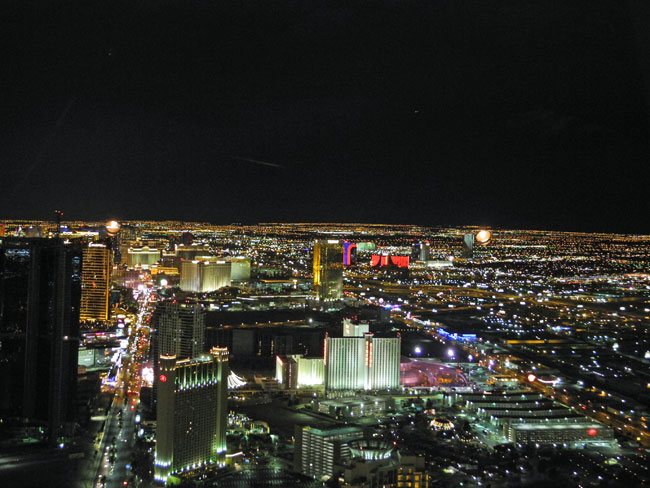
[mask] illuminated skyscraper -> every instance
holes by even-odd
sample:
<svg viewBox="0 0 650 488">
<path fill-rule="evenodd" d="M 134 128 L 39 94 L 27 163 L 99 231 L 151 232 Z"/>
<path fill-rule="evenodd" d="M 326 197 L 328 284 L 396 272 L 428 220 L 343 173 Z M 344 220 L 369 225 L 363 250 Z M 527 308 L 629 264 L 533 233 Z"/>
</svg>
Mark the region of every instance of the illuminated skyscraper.
<svg viewBox="0 0 650 488">
<path fill-rule="evenodd" d="M 343 245 L 341 241 L 337 240 L 331 240 L 319 239 L 314 242 L 313 257 L 313 284 L 318 300 L 322 301 L 331 300 L 339 300 L 342 296 L 343 256 Z"/>
<path fill-rule="evenodd" d="M 184 359 L 198 356 L 203 352 L 205 328 L 205 312 L 199 304 L 177 303 L 173 301 L 164 301 L 157 304 L 153 320 L 155 331 L 155 362 L 161 355 L 173 355 L 180 359 Z"/>
<path fill-rule="evenodd" d="M 159 362 L 159 371 L 155 380 L 158 392 L 156 443 L 154 467 L 154 479 L 159 482 L 167 483 L 172 474 L 193 471 L 211 465 L 225 466 L 227 415 L 227 387 L 229 371 L 228 360 L 228 350 L 224 348 L 212 348 L 209 355 L 204 355 L 199 358 L 179 360 L 173 355 L 161 355 Z"/>
<path fill-rule="evenodd" d="M 366 333 L 361 337 L 332 337 L 326 336 L 324 349 L 325 377 L 325 390 L 374 390 L 398 388 L 400 375 L 400 355 L 401 337 L 377 337 L 371 333 Z"/>
<path fill-rule="evenodd" d="M 111 250 L 104 244 L 100 244 L 90 243 L 83 251 L 82 291 L 81 298 L 81 307 L 80 318 L 83 320 L 97 320 L 104 321 L 109 319 L 109 298 L 111 259 Z"/>
<path fill-rule="evenodd" d="M 66 425 L 72 425 L 76 416 L 76 386 L 77 378 L 79 310 L 81 291 L 82 249 L 74 245 L 64 245 L 60 239 L 20 238 L 0 238 L 0 417 L 20 417 L 47 424 L 52 442 L 62 434 Z"/>
<path fill-rule="evenodd" d="M 164 355 L 172 355 L 179 359 L 186 359 L 199 356 L 204 352 L 205 314 L 203 308 L 196 304 L 177 303 L 173 301 L 164 301 L 158 303 L 152 318 L 152 323 L 154 330 L 152 337 L 154 374 L 158 376 L 159 358 Z M 154 383 L 154 390 L 153 399 L 157 400 L 157 383 Z"/>
</svg>

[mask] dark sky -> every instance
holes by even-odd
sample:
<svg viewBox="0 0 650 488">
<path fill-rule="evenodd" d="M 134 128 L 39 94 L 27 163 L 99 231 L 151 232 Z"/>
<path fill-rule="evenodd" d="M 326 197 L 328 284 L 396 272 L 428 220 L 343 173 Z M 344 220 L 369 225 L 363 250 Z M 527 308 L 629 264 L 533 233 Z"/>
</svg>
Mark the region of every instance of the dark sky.
<svg viewBox="0 0 650 488">
<path fill-rule="evenodd" d="M 496 226 L 650 233 L 648 181 L 643 174 L 650 155 L 647 67 L 640 63 L 650 51 L 633 27 L 647 25 L 622 0 L 108 0 L 30 1 L 2 1 L 2 38 L 0 156 L 0 218 L 49 218 L 56 207 L 71 218 L 172 219 L 254 223 L 264 221 L 348 221 L 428 224 L 479 224 Z"/>
</svg>

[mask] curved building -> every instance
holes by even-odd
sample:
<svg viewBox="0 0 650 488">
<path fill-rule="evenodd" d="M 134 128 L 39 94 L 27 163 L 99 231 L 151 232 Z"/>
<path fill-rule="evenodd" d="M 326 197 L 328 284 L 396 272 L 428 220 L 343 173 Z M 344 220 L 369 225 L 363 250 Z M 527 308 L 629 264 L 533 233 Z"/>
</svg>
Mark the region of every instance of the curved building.
<svg viewBox="0 0 650 488">
<path fill-rule="evenodd" d="M 427 387 L 450 386 L 469 386 L 469 381 L 463 373 L 453 367 L 438 363 L 421 360 L 413 360 L 402 357 L 400 365 L 400 384 L 407 387 Z"/>
</svg>

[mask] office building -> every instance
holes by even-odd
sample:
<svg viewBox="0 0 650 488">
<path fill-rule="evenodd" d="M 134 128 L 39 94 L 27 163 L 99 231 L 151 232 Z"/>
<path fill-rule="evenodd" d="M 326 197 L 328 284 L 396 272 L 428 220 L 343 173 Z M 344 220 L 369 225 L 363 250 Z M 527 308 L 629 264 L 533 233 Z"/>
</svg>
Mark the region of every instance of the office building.
<svg viewBox="0 0 650 488">
<path fill-rule="evenodd" d="M 370 333 L 366 333 L 361 337 L 325 337 L 324 357 L 325 373 L 325 387 L 327 391 L 340 390 L 377 390 L 398 388 L 400 379 L 400 357 L 401 337 L 378 337 Z"/>
<path fill-rule="evenodd" d="M 79 311 L 81 295 L 82 249 L 75 245 L 64 245 L 60 239 L 20 238 L 9 237 L 0 239 L 0 413 L 2 417 L 16 417 L 47 424 L 50 439 L 54 441 L 74 423 L 76 415 L 76 388 L 77 376 Z"/>
<path fill-rule="evenodd" d="M 313 257 L 313 283 L 315 292 L 318 300 L 322 301 L 339 300 L 342 296 L 343 258 L 343 246 L 341 241 L 337 240 L 333 240 L 319 239 L 314 242 Z"/>
<path fill-rule="evenodd" d="M 159 371 L 155 381 L 157 385 L 158 397 L 155 457 L 154 464 L 154 479 L 161 483 L 167 483 L 172 474 L 195 471 L 208 466 L 224 466 L 226 449 L 227 408 L 228 352 L 226 348 L 212 348 L 209 354 L 196 358 L 179 360 L 175 355 L 161 355 L 159 362 Z"/>
<path fill-rule="evenodd" d="M 180 284 L 181 290 L 200 293 L 208 293 L 230 285 L 231 281 L 231 263 L 224 260 L 220 260 L 214 257 L 203 256 L 191 261 L 183 261 L 181 264 L 181 271 Z"/>
<path fill-rule="evenodd" d="M 81 320 L 93 320 L 106 321 L 109 317 L 109 298 L 110 282 L 111 260 L 111 250 L 104 244 L 100 244 L 90 243 L 83 251 L 82 285 L 81 298 L 81 307 L 80 316 Z"/>
<path fill-rule="evenodd" d="M 351 458 L 349 443 L 363 436 L 362 430 L 356 427 L 343 427 L 325 430 L 319 429 L 309 426 L 296 426 L 295 431 L 294 466 L 294 470 L 303 474 L 319 480 L 330 478 L 343 472 L 345 466 Z"/>
</svg>

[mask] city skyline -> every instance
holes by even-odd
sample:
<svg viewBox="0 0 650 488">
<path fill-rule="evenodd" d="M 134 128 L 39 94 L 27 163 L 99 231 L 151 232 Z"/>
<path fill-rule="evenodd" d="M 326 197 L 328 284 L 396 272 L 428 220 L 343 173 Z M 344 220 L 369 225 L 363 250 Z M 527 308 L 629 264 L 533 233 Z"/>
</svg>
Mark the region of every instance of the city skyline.
<svg viewBox="0 0 650 488">
<path fill-rule="evenodd" d="M 0 240 L 0 360 L 10 368 L 0 368 L 0 389 L 5 392 L 0 410 L 0 484 L 30 488 L 159 488 L 176 485 L 242 488 L 247 486 L 348 487 L 424 488 L 537 486 L 553 483 L 570 488 L 602 484 L 614 488 L 644 485 L 650 479 L 647 458 L 650 447 L 648 361 L 650 357 L 650 236 L 470 227 L 438 228 L 408 225 L 312 224 L 218 225 L 168 221 L 62 222 L 61 228 L 50 222 L 4 220 Z M 188 286 L 187 264 L 200 262 L 226 264 L 228 272 L 207 286 Z M 85 301 L 103 305 L 107 296 L 109 314 L 78 320 Z"/>
<path fill-rule="evenodd" d="M 0 226 L 0 488 L 541 488 L 630 488 L 650 485 L 650 231 L 647 169 L 650 150 L 650 0 L 408 0 L 95 0 L 41 1 L 7 0 L 1 9 Z"/>
</svg>

